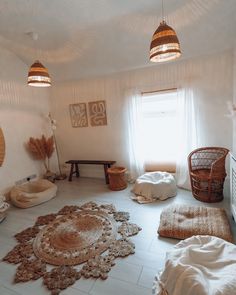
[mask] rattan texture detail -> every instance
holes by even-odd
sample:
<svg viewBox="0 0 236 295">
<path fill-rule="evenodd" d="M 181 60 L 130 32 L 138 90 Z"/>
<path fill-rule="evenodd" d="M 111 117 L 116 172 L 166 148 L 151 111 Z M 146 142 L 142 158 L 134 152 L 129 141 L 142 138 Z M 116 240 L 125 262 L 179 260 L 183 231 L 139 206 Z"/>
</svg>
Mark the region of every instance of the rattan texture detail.
<svg viewBox="0 0 236 295">
<path fill-rule="evenodd" d="M 31 66 L 28 73 L 28 85 L 33 86 L 46 87 L 51 86 L 51 79 L 48 72 L 47 68 L 45 68 L 37 59 Z"/>
<path fill-rule="evenodd" d="M 154 33 L 152 39 L 150 47 L 150 61 L 155 62 L 162 62 L 172 60 L 177 58 L 181 56 L 180 44 L 178 38 L 174 29 L 167 25 L 165 21 L 163 20 L 160 24 L 157 29 Z"/>
<path fill-rule="evenodd" d="M 163 210 L 161 214 L 160 220 L 160 224 L 158 230 L 160 236 L 173 238 L 180 239 L 185 239 L 190 237 L 194 235 L 206 235 L 215 236 L 223 239 L 232 243 L 233 239 L 228 219 L 225 210 L 221 208 L 212 208 L 200 206 L 174 205 L 172 205 Z"/>
<path fill-rule="evenodd" d="M 126 188 L 127 186 L 127 182 L 125 176 L 126 168 L 122 167 L 114 166 L 115 167 L 108 168 L 107 173 L 108 171 L 109 183 L 109 188 L 114 191 L 122 190 Z"/>
<path fill-rule="evenodd" d="M 33 245 L 34 252 L 36 256 L 53 265 L 76 265 L 82 263 L 95 256 L 100 254 L 105 251 L 116 237 L 117 231 L 115 220 L 106 213 L 99 211 L 96 212 L 92 211 L 83 211 L 59 217 L 42 229 L 35 239 Z"/>
<path fill-rule="evenodd" d="M 124 257 L 134 254 L 135 250 L 135 245 L 128 237 L 137 234 L 142 229 L 135 224 L 127 222 L 130 217 L 128 212 L 117 211 L 113 204 L 107 204 L 99 205 L 94 202 L 88 202 L 80 206 L 74 205 L 69 205 L 65 206 L 57 212 L 38 217 L 35 223 L 32 227 L 26 229 L 15 235 L 19 244 L 12 249 L 2 260 L 12 264 L 20 264 L 17 269 L 14 282 L 24 282 L 37 279 L 42 277 L 44 285 L 50 290 L 52 295 L 58 295 L 60 292 L 73 284 L 82 277 L 87 279 L 91 277 L 94 278 L 106 279 L 110 270 L 115 264 L 115 259 L 119 257 Z M 126 221 L 128 226 L 123 227 L 122 234 L 117 228 L 122 221 Z M 84 263 L 80 270 L 73 265 Z M 47 264 L 56 265 L 52 270 Z"/>
<path fill-rule="evenodd" d="M 225 176 L 226 178 L 225 161 L 226 157 L 229 151 L 228 149 L 219 147 L 203 147 L 195 150 L 189 154 L 188 158 L 188 162 L 190 178 L 192 191 L 193 195 L 197 200 L 205 202 L 220 202 L 223 198 L 223 191 Z"/>
</svg>

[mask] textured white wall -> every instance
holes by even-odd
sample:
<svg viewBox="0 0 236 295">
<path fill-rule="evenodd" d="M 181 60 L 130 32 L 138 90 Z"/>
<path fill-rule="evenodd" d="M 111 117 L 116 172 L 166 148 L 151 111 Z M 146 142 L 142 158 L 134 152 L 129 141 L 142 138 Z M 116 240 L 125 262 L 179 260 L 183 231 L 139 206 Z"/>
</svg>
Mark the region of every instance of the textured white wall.
<svg viewBox="0 0 236 295">
<path fill-rule="evenodd" d="M 2 129 L 5 137 L 6 147 L 6 154 L 4 162 L 0 170 L 0 193 L 3 193 L 17 181 L 32 174 L 40 175 L 44 172 L 42 166 L 39 161 L 32 160 L 30 156 L 26 150 L 24 145 L 28 140 L 30 136 L 36 137 L 44 134 L 48 135 L 50 131 L 49 122 L 45 119 L 49 111 L 48 89 L 30 88 L 26 83 L 28 68 L 19 58 L 4 49 L 0 49 L 0 66 L 1 70 L 0 75 L 0 126 Z"/>
<path fill-rule="evenodd" d="M 198 120 L 202 130 L 201 138 L 202 146 L 223 146 L 231 149 L 232 145 L 232 122 L 225 116 L 227 113 L 226 101 L 232 101 L 233 97 L 233 89 L 232 85 L 233 73 L 233 51 L 227 51 L 219 54 L 186 60 L 181 60 L 163 65 L 157 65 L 144 69 L 116 74 L 101 78 L 54 84 L 51 90 L 51 105 L 52 113 L 58 122 L 57 137 L 61 159 L 61 163 L 70 159 L 107 159 L 116 160 L 118 165 L 126 165 L 127 161 L 127 153 L 125 147 L 125 132 L 123 122 L 124 94 L 127 89 L 133 88 L 137 88 L 142 91 L 160 89 L 168 87 L 174 87 L 185 86 L 190 84 L 194 89 L 197 105 Z M 68 106 L 72 103 L 85 102 L 97 100 L 105 99 L 107 104 L 107 109 L 108 125 L 101 127 L 72 128 L 71 125 Z M 81 171 L 83 176 L 88 176 L 103 177 L 102 167 L 90 167 L 84 166 Z"/>
<path fill-rule="evenodd" d="M 236 45 L 234 50 L 233 57 L 233 102 L 235 106 L 236 104 Z M 233 151 L 234 157 L 236 154 L 236 118 L 234 118 L 233 123 Z"/>
</svg>

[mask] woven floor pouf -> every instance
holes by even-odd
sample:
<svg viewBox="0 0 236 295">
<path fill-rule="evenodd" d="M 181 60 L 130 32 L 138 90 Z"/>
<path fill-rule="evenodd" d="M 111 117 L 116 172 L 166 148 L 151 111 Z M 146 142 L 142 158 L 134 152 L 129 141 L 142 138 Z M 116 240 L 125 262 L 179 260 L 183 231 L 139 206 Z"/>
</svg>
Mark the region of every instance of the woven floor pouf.
<svg viewBox="0 0 236 295">
<path fill-rule="evenodd" d="M 15 186 L 11 189 L 10 194 L 10 198 L 13 205 L 20 208 L 27 208 L 35 206 L 50 200 L 51 199 L 56 196 L 57 188 L 57 186 L 53 183 L 45 179 L 38 179 L 38 180 Z"/>
</svg>

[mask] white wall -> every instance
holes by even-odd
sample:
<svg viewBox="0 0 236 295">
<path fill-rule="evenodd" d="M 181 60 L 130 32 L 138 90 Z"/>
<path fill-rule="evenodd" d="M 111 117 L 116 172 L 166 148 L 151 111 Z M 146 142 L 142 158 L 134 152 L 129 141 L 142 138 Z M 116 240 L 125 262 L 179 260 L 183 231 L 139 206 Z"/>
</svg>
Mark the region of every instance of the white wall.
<svg viewBox="0 0 236 295">
<path fill-rule="evenodd" d="M 127 155 L 125 147 L 125 132 L 123 122 L 124 92 L 128 89 L 138 87 L 141 91 L 161 89 L 168 87 L 176 87 L 190 85 L 194 88 L 198 107 L 198 119 L 203 131 L 202 140 L 202 146 L 223 146 L 231 149 L 232 145 L 232 122 L 226 117 L 227 111 L 226 102 L 233 100 L 233 89 L 232 85 L 233 75 L 233 51 L 227 51 L 222 53 L 188 60 L 181 60 L 163 65 L 156 65 L 148 68 L 125 72 L 95 79 L 77 81 L 54 84 L 51 89 L 51 102 L 52 114 L 58 122 L 57 136 L 61 161 L 63 164 L 66 160 L 73 159 L 107 159 L 116 160 L 118 165 L 127 165 Z M 72 128 L 71 125 L 68 106 L 72 103 L 85 102 L 97 100 L 105 99 L 107 104 L 108 125 L 99 127 Z M 86 166 L 82 168 L 82 175 L 87 176 L 103 177 L 102 167 L 88 167 Z"/>
<path fill-rule="evenodd" d="M 235 47 L 233 55 L 233 102 L 235 106 L 236 104 L 236 47 Z M 234 118 L 233 121 L 233 151 L 234 157 L 236 154 L 236 118 Z"/>
<path fill-rule="evenodd" d="M 49 122 L 45 119 L 49 112 L 49 107 L 48 90 L 29 87 L 26 83 L 28 68 L 19 58 L 4 49 L 0 49 L 0 66 L 1 70 L 0 75 L 0 125 L 4 134 L 6 146 L 6 154 L 4 162 L 0 170 L 0 193 L 4 192 L 15 183 L 15 181 L 19 180 L 33 174 L 39 175 L 44 172 L 41 163 L 32 159 L 26 150 L 24 145 L 28 140 L 30 136 L 35 137 L 45 134 L 49 135 Z"/>
</svg>

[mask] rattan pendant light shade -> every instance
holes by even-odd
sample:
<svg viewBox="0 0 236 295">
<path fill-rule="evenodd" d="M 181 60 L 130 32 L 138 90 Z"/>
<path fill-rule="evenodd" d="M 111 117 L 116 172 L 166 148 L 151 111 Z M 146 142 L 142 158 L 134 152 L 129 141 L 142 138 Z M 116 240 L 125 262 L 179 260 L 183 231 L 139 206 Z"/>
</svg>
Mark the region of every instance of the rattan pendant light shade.
<svg viewBox="0 0 236 295">
<path fill-rule="evenodd" d="M 172 60 L 177 58 L 181 56 L 180 44 L 177 36 L 175 31 L 169 26 L 168 26 L 164 20 L 163 20 L 153 35 L 150 47 L 150 61 L 155 62 L 163 62 Z"/>
<path fill-rule="evenodd" d="M 48 72 L 47 68 L 46 68 L 38 61 L 36 61 L 30 68 L 28 75 L 28 84 L 29 86 L 42 87 L 46 87 L 51 86 L 51 79 Z"/>
</svg>

